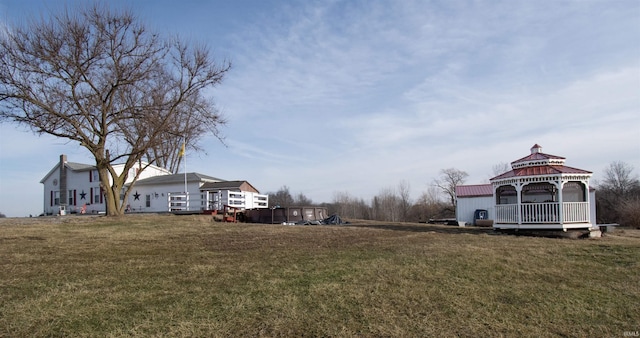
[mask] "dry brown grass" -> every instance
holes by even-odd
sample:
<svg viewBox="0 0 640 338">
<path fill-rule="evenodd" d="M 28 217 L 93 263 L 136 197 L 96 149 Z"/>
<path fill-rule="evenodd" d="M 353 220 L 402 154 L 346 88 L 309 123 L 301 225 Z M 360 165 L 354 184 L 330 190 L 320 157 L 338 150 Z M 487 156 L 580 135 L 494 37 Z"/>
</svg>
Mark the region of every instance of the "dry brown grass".
<svg viewBox="0 0 640 338">
<path fill-rule="evenodd" d="M 0 220 L 0 336 L 448 336 L 617 336 L 640 330 L 640 237 L 638 230 L 626 230 L 595 240 L 575 240 L 495 235 L 491 230 L 415 224 L 356 223 L 350 226 L 293 226 L 213 223 L 206 216 L 144 216 L 114 218 L 72 216 L 61 218 Z"/>
</svg>

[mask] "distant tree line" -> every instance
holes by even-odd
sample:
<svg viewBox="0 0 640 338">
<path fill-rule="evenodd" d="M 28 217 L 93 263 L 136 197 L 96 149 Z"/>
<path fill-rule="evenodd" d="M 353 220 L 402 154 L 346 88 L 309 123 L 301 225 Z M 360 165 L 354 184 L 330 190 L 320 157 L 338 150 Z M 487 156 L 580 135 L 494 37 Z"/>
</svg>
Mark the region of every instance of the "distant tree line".
<svg viewBox="0 0 640 338">
<path fill-rule="evenodd" d="M 327 207 L 329 214 L 339 214 L 342 218 L 398 222 L 424 222 L 434 219 L 455 218 L 456 199 L 455 192 L 455 186 L 464 184 L 468 174 L 463 171 L 453 168 L 441 169 L 440 174 L 416 200 L 410 199 L 410 187 L 408 182 L 402 181 L 395 186 L 382 188 L 377 195 L 368 200 L 351 195 L 348 191 L 335 192 L 332 201 L 328 203 L 315 203 L 302 193 L 292 194 L 288 186 L 284 186 L 275 192 L 268 192 L 271 206 L 287 207 L 296 206 L 318 206 Z M 600 182 L 595 182 L 591 185 L 596 188 L 597 224 L 616 223 L 626 226 L 640 228 L 640 181 L 637 176 L 633 174 L 634 168 L 626 163 L 618 161 L 611 163 L 604 173 L 604 179 Z M 497 175 L 508 170 L 506 164 L 501 163 L 493 167 L 493 174 Z"/>
<path fill-rule="evenodd" d="M 395 186 L 382 188 L 379 193 L 369 200 L 353 196 L 347 191 L 334 193 L 332 202 L 316 204 L 302 193 L 292 194 L 288 186 L 284 186 L 275 192 L 268 192 L 270 206 L 274 207 L 313 206 L 322 206 L 328 209 L 329 214 L 337 214 L 344 218 L 396 222 L 424 222 L 436 218 L 455 218 L 455 212 L 455 190 L 455 186 L 463 183 L 468 173 L 452 168 L 441 170 L 441 176 L 433 181 L 427 190 L 417 200 L 413 201 L 410 196 L 411 194 L 409 182 L 401 181 Z M 447 199 L 442 197 L 446 195 Z"/>
</svg>

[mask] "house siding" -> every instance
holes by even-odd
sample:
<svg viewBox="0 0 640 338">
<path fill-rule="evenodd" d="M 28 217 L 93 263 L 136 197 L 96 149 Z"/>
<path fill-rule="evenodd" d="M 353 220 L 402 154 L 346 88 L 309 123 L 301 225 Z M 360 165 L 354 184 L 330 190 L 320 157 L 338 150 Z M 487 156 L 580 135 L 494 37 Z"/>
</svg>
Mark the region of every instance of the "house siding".
<svg viewBox="0 0 640 338">
<path fill-rule="evenodd" d="M 184 191 L 184 183 L 170 183 L 172 184 L 152 185 L 146 185 L 134 186 L 127 199 L 128 203 L 126 204 L 130 207 L 131 211 L 140 212 L 165 212 L 169 211 L 169 198 L 170 194 L 182 194 Z M 190 197 L 190 207 L 200 209 L 200 190 L 201 182 L 188 182 L 187 187 Z M 150 196 L 150 203 L 147 207 L 147 196 Z M 192 202 L 199 204 L 194 206 Z M 136 200 L 136 194 L 139 196 Z"/>
<path fill-rule="evenodd" d="M 91 165 L 82 165 L 66 162 L 61 161 L 55 165 L 51 171 L 39 182 L 43 184 L 43 214 L 57 214 L 60 209 L 60 204 L 67 204 L 67 212 L 73 213 L 81 211 L 84 207 L 87 213 L 97 213 L 104 212 L 106 208 L 104 201 L 103 191 L 100 186 L 99 180 L 96 179 L 96 169 L 91 169 Z M 167 170 L 154 166 L 149 166 L 140 174 L 140 179 L 161 175 L 166 175 L 171 173 Z M 127 179 L 127 184 L 132 181 L 137 168 L 132 168 Z M 116 164 L 113 169 L 119 174 L 123 171 L 124 164 Z M 61 165 L 65 165 L 66 187 L 61 183 L 63 179 L 62 174 Z M 60 198 L 59 203 L 55 203 L 56 192 Z M 74 170 L 74 168 L 81 168 L 81 170 Z"/>
</svg>

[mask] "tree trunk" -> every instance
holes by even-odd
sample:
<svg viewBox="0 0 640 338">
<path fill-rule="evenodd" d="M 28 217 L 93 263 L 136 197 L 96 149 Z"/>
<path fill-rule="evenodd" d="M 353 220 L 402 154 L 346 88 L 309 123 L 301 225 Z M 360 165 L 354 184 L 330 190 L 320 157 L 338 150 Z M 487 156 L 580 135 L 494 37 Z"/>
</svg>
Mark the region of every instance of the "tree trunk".
<svg viewBox="0 0 640 338">
<path fill-rule="evenodd" d="M 102 165 L 98 165 L 98 170 L 100 178 L 101 186 L 105 199 L 105 208 L 106 206 L 105 214 L 108 216 L 120 216 L 124 214 L 124 209 L 120 200 L 120 191 L 122 191 L 124 180 L 120 177 L 114 177 L 113 178 L 109 167 Z M 111 185 L 109 178 L 112 177 Z"/>
</svg>

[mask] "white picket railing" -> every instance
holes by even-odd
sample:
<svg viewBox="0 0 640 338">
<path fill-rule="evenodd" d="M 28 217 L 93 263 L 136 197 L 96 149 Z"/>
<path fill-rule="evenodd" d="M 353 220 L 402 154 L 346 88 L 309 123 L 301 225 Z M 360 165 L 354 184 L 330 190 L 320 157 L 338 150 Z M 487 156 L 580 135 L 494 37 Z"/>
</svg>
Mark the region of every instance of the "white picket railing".
<svg viewBox="0 0 640 338">
<path fill-rule="evenodd" d="M 559 203 L 522 203 L 521 206 L 521 217 L 522 223 L 534 223 L 539 224 L 560 223 L 559 214 Z"/>
<path fill-rule="evenodd" d="M 520 211 L 517 204 L 511 204 L 495 205 L 496 218 L 494 222 L 506 224 L 518 224 L 518 215 L 520 215 L 520 222 L 524 224 L 528 223 L 543 224 L 578 223 L 589 222 L 590 218 L 589 211 L 589 202 L 565 202 L 563 205 L 563 220 L 560 220 L 559 203 L 524 203 L 520 205 Z"/>
<path fill-rule="evenodd" d="M 268 195 L 264 195 L 248 192 L 220 191 L 222 192 L 202 192 L 198 194 L 172 193 L 167 193 L 167 211 L 189 211 L 212 210 L 223 210 L 225 205 L 241 208 L 253 209 L 260 208 L 268 208 Z"/>
<path fill-rule="evenodd" d="M 582 223 L 590 221 L 590 217 L 589 202 L 567 202 L 563 204 L 563 217 L 565 223 Z"/>
<path fill-rule="evenodd" d="M 495 223 L 516 224 L 518 223 L 518 204 L 503 204 L 501 205 L 496 205 L 495 210 L 496 216 Z"/>
</svg>

